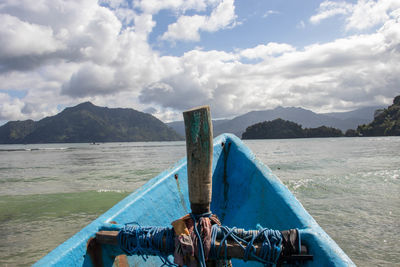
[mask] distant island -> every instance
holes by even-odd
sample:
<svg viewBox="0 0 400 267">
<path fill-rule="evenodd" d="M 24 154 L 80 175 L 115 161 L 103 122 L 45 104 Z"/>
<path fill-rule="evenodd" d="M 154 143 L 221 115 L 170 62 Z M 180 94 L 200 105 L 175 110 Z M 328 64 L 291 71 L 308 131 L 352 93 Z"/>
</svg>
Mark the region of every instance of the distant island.
<svg viewBox="0 0 400 267">
<path fill-rule="evenodd" d="M 272 121 L 267 121 L 259 123 L 249 126 L 243 134 L 241 139 L 276 139 L 299 138 L 326 137 L 339 137 L 343 136 L 342 130 L 331 127 L 322 126 L 315 128 L 307 128 L 303 129 L 302 126 L 296 123 L 278 118 Z"/>
<path fill-rule="evenodd" d="M 66 108 L 58 114 L 38 121 L 29 120 L 21 121 L 11 121 L 0 127 L 0 144 L 50 143 L 115 142 L 146 141 L 168 141 L 183 140 L 183 138 L 173 130 L 152 115 L 127 108 L 115 108 L 99 107 L 94 105 L 90 102 L 85 102 L 73 107 Z"/>
<path fill-rule="evenodd" d="M 400 94 L 394 98 L 392 105 L 385 109 L 377 110 L 374 119 L 371 123 L 358 126 L 357 130 L 357 134 L 363 136 L 400 136 Z"/>
<path fill-rule="evenodd" d="M 296 138 L 329 137 L 340 137 L 344 136 L 348 137 L 365 136 L 400 136 L 400 95 L 394 98 L 392 105 L 385 109 L 379 109 L 375 111 L 375 115 L 372 123 L 359 125 L 356 129 L 349 129 L 344 133 L 339 129 L 332 127 L 322 126 L 314 128 L 307 128 L 303 129 L 301 125 L 291 121 L 279 118 L 271 121 L 266 121 L 254 124 L 246 128 L 246 130 L 242 135 L 242 139 L 273 139 Z"/>
<path fill-rule="evenodd" d="M 317 128 L 323 126 L 331 127 L 339 129 L 343 132 L 345 132 L 349 129 L 353 129 L 353 131 L 360 125 L 371 122 L 374 118 L 374 112 L 378 109 L 386 108 L 383 106 L 373 106 L 365 107 L 350 111 L 345 112 L 323 113 L 316 113 L 310 110 L 298 107 L 283 107 L 279 106 L 273 109 L 253 111 L 240 115 L 231 119 L 227 119 L 213 120 L 213 125 L 214 137 L 222 133 L 232 133 L 238 136 L 241 136 L 249 126 L 266 121 L 271 121 L 279 118 L 297 123 L 301 125 L 305 128 Z M 183 121 L 168 122 L 167 125 L 174 129 L 179 134 L 183 136 L 185 135 L 185 129 Z"/>
</svg>

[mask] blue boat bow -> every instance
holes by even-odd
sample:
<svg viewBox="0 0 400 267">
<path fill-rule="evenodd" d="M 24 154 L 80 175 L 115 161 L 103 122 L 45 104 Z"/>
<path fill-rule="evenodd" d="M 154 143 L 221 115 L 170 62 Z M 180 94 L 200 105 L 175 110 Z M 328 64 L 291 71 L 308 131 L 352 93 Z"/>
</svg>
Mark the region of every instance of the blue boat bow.
<svg viewBox="0 0 400 267">
<path fill-rule="evenodd" d="M 314 257 L 313 261 L 304 262 L 301 266 L 355 266 L 351 260 L 317 223 L 288 189 L 243 143 L 239 138 L 230 134 L 223 134 L 214 139 L 213 166 L 213 183 L 211 209 L 219 218 L 223 225 L 232 226 L 248 229 L 254 229 L 258 223 L 265 227 L 278 230 L 298 229 L 303 243 L 308 247 L 309 251 Z M 171 168 L 166 170 L 124 199 L 98 218 L 37 262 L 34 266 L 93 266 L 91 258 L 87 253 L 87 241 L 94 236 L 104 224 L 114 221 L 119 224 L 138 222 L 142 225 L 170 226 L 171 222 L 190 212 L 190 204 L 188 194 L 186 157 L 178 162 Z M 141 256 L 129 256 L 128 261 L 130 266 L 160 266 L 163 262 L 157 257 L 150 256 L 145 262 Z M 102 258 L 104 266 L 112 266 L 116 248 L 105 244 L 102 248 Z M 263 266 L 259 263 L 237 260 L 232 260 L 233 266 Z"/>
</svg>

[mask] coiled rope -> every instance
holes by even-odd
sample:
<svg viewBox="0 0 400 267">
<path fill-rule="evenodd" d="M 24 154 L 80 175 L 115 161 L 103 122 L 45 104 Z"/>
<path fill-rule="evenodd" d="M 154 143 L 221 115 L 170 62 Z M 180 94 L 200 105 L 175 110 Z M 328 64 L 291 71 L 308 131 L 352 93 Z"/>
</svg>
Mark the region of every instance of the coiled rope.
<svg viewBox="0 0 400 267">
<path fill-rule="evenodd" d="M 282 242 L 283 238 L 281 232 L 277 230 L 273 230 L 257 225 L 258 230 L 251 230 L 247 231 L 233 227 L 221 226 L 217 224 L 213 224 L 211 230 L 211 239 L 210 250 L 208 254 L 210 259 L 217 260 L 228 260 L 227 250 L 228 240 L 236 242 L 243 250 L 244 254 L 243 260 L 246 261 L 250 260 L 262 263 L 266 266 L 276 266 L 282 249 Z M 159 256 L 164 266 L 177 266 L 168 259 L 168 256 L 174 253 L 175 245 L 175 236 L 173 228 L 163 227 L 143 227 L 136 223 L 126 224 L 119 232 L 118 237 L 118 245 L 128 256 L 139 255 L 146 261 L 148 259 L 148 255 Z M 212 213 L 208 214 L 196 215 L 190 214 L 194 224 L 194 230 L 198 240 L 198 260 L 200 266 L 205 267 L 206 263 L 202 237 L 201 236 L 202 230 L 199 222 L 205 217 L 210 217 Z M 260 248 L 258 254 L 254 243 L 259 244 Z M 220 244 L 217 249 L 216 240 L 220 240 Z"/>
<path fill-rule="evenodd" d="M 161 266 L 178 266 L 171 262 L 168 258 L 169 255 L 173 254 L 174 250 L 174 232 L 173 228 L 163 227 L 142 227 L 136 223 L 126 224 L 119 232 L 118 239 L 119 246 L 128 256 L 137 255 L 141 255 L 144 261 L 148 260 L 148 255 L 159 256 L 164 265 Z"/>
<path fill-rule="evenodd" d="M 212 225 L 211 240 L 210 258 L 217 259 L 227 259 L 227 239 L 232 240 L 238 244 L 244 251 L 243 261 L 254 260 L 262 263 L 266 266 L 276 266 L 280 255 L 282 240 L 283 238 L 281 232 L 277 230 L 272 230 L 267 228 L 263 228 L 259 225 L 257 225 L 258 231 L 254 230 L 246 231 L 242 229 L 238 229 L 235 227 L 231 228 L 224 226 Z M 258 257 L 256 254 L 256 248 L 253 244 L 256 242 L 261 244 L 261 248 Z M 217 239 L 221 239 L 219 248 L 217 248 L 215 242 Z M 223 252 L 223 258 L 221 258 L 221 252 Z"/>
</svg>

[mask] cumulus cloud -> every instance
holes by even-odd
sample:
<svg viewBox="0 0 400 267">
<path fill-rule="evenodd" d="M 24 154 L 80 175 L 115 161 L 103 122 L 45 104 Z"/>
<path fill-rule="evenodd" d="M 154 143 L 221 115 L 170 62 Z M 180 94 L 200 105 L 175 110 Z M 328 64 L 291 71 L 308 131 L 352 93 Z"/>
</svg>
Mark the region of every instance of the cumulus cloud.
<svg viewBox="0 0 400 267">
<path fill-rule="evenodd" d="M 46 91 L 61 95 L 62 102 L 69 102 L 63 98 L 79 99 L 100 96 L 109 96 L 129 92 L 136 97 L 141 89 L 171 74 L 170 62 L 175 61 L 169 57 L 160 57 L 157 52 L 152 50 L 148 42 L 148 37 L 156 23 L 152 16 L 163 9 L 172 9 L 181 14 L 188 10 L 203 11 L 210 5 L 214 9 L 203 24 L 202 29 L 208 31 L 215 31 L 226 25 L 233 15 L 233 1 L 134 1 L 135 11 L 126 1 L 114 0 L 105 0 L 98 3 L 94 0 L 74 1 L 52 0 L 43 0 L 34 5 L 22 5 L 11 1 L 0 4 L 0 15 L 5 22 L 0 27 L 0 72 L 6 72 L 5 77 L 20 70 L 39 79 L 34 87 L 31 83 L 24 88 L 30 92 Z M 37 75 L 37 71 L 41 71 L 42 75 Z M 32 97 L 31 93 L 26 97 Z"/>
<path fill-rule="evenodd" d="M 0 25 L 0 58 L 3 59 L 9 57 L 16 57 L 30 55 L 39 55 L 51 53 L 63 48 L 64 46 L 61 42 L 54 37 L 53 30 L 48 26 L 33 24 L 23 21 L 13 16 L 6 14 L 0 14 L 0 19 L 2 22 Z"/>
<path fill-rule="evenodd" d="M 325 1 L 320 4 L 320 5 L 318 9 L 318 13 L 310 18 L 310 22 L 316 24 L 325 19 L 327 19 L 334 16 L 340 15 L 344 15 L 348 14 L 352 11 L 353 7 L 353 5 L 345 2 L 343 1 L 339 2 L 329 1 Z"/>
<path fill-rule="evenodd" d="M 70 80 L 62 86 L 62 93 L 67 95 L 80 97 L 93 95 L 94 94 L 110 94 L 110 90 L 112 90 L 112 93 L 116 93 L 118 88 L 117 89 L 114 83 L 115 79 L 115 69 L 108 66 L 103 66 L 95 65 L 91 63 L 88 63 L 83 65 L 77 72 L 72 75 Z"/>
<path fill-rule="evenodd" d="M 184 13 L 188 10 L 204 11 L 209 4 L 212 4 L 219 0 L 207 0 L 209 1 L 201 0 L 140 0 L 135 2 L 135 7 L 139 8 L 145 13 L 151 14 L 155 14 L 164 9 L 174 10 L 175 12 Z"/>
<path fill-rule="evenodd" d="M 316 111 L 347 110 L 369 105 L 374 105 L 383 99 L 389 103 L 391 98 L 399 92 L 400 68 L 397 63 L 400 59 L 399 49 L 400 45 L 399 32 L 400 20 L 391 18 L 374 34 L 355 35 L 322 44 L 314 44 L 301 49 L 297 49 L 287 44 L 271 43 L 237 51 L 223 54 L 216 51 L 193 51 L 177 59 L 181 71 L 142 90 L 140 100 L 147 103 L 155 103 L 164 107 L 183 109 L 193 106 L 207 103 L 211 104 L 215 116 L 224 117 L 250 110 L 272 108 L 278 105 L 289 106 L 302 106 Z M 240 58 L 263 59 L 256 64 L 242 63 Z"/>
<path fill-rule="evenodd" d="M 245 49 L 241 51 L 240 50 L 240 55 L 243 57 L 251 59 L 263 58 L 265 59 L 272 56 L 277 56 L 282 54 L 286 52 L 290 52 L 295 50 L 295 48 L 288 44 L 280 44 L 272 42 L 271 42 L 266 45 L 259 45 L 253 48 Z"/>
<path fill-rule="evenodd" d="M 230 53 L 215 51 L 210 51 L 206 52 L 197 50 L 193 50 L 176 59 L 173 66 L 171 60 L 167 66 L 172 67 L 177 71 L 164 78 L 144 88 L 140 93 L 139 99 L 145 103 L 155 103 L 165 108 L 174 108 L 179 110 L 183 110 L 201 104 L 211 103 L 215 97 L 214 93 L 219 82 L 223 82 L 227 77 L 224 75 L 229 75 L 231 68 L 235 66 L 235 62 L 236 56 Z"/>
<path fill-rule="evenodd" d="M 335 16 L 342 15 L 346 18 L 346 30 L 365 30 L 381 24 L 388 20 L 391 17 L 395 16 L 396 10 L 400 9 L 400 2 L 396 0 L 359 0 L 353 4 L 342 1 L 329 1 L 329 0 L 321 3 L 315 15 L 311 16 L 310 21 L 311 23 L 316 24 L 320 23 L 321 21 Z"/>
<path fill-rule="evenodd" d="M 196 41 L 200 41 L 200 35 L 199 31 L 206 23 L 206 16 L 195 15 L 193 16 L 181 16 L 176 23 L 172 24 L 168 26 L 168 31 L 163 34 L 161 38 L 163 40 L 169 40 L 173 41 L 173 40 Z"/>
<path fill-rule="evenodd" d="M 149 37 L 156 26 L 155 16 L 162 10 L 172 11 L 178 19 L 157 37 L 172 41 L 185 40 L 199 40 L 201 32 L 216 32 L 236 25 L 234 0 L 209 0 L 199 1 L 169 0 L 134 1 L 130 4 L 121 0 L 103 0 L 98 4 L 96 0 L 43 0 L 34 5 L 28 4 L 22 5 L 14 1 L 3 1 L 0 7 L 0 65 L 0 120 L 8 120 L 32 118 L 38 119 L 58 112 L 57 106 L 71 106 L 88 99 L 98 105 L 114 107 L 131 107 L 148 111 L 165 120 L 181 119 L 181 111 L 197 105 L 211 104 L 214 117 L 227 117 L 258 109 L 274 108 L 278 105 L 289 106 L 300 106 L 318 111 L 346 110 L 390 101 L 399 92 L 400 76 L 400 10 L 397 6 L 398 1 L 360 1 L 355 4 L 330 1 L 323 2 L 312 22 L 321 22 L 326 18 L 342 14 L 352 30 L 358 25 L 363 29 L 375 25 L 377 29 L 372 32 L 352 35 L 328 42 L 297 48 L 288 43 L 270 42 L 228 52 L 212 50 L 207 52 L 197 48 L 178 56 L 164 55 L 150 44 Z M 359 19 L 359 10 L 368 10 L 373 18 Z M 18 98 L 7 93 L 10 90 L 27 92 Z"/>
<path fill-rule="evenodd" d="M 157 54 L 152 51 L 147 41 L 147 36 L 155 25 L 150 14 L 134 14 L 133 19 L 136 27 L 123 27 L 116 14 L 108 8 L 98 5 L 96 1 L 90 0 L 78 1 L 44 0 L 35 5 L 28 4 L 24 5 L 18 4 L 14 1 L 6 2 L 0 5 L 0 17 L 6 23 L 0 24 L 0 72 L 5 73 L 0 78 L 10 82 L 2 84 L 3 88 L 21 88 L 37 94 L 43 91 L 52 92 L 53 96 L 47 100 L 54 99 L 64 103 L 68 103 L 64 96 L 74 98 L 113 94 L 123 90 L 136 89 L 148 80 L 157 76 L 157 71 L 151 72 Z M 22 80 L 32 80 L 34 76 L 35 83 L 27 83 L 24 87 L 16 85 L 20 82 L 15 76 L 23 76 Z M 33 94 L 28 93 L 26 98 L 32 98 Z"/>
<path fill-rule="evenodd" d="M 392 14 L 394 11 L 400 9 L 400 1 L 394 0 L 381 0 L 377 1 L 367 0 L 359 0 L 353 7 L 353 11 L 347 21 L 346 29 L 352 29 L 361 30 L 370 28 L 385 22 L 391 17 L 395 16 L 395 14 Z"/>
<path fill-rule="evenodd" d="M 53 63 L 58 60 L 79 61 L 92 60 L 96 62 L 109 62 L 116 58 L 117 48 L 116 41 L 121 28 L 121 23 L 109 9 L 97 5 L 97 1 L 89 0 L 80 1 L 44 0 L 35 5 L 18 3 L 11 1 L 0 6 L 0 11 L 2 23 L 0 27 L 0 70 L 7 71 L 35 68 L 49 62 Z"/>
<path fill-rule="evenodd" d="M 24 117 L 21 111 L 22 107 L 23 108 L 24 104 L 22 101 L 17 98 L 11 98 L 8 94 L 4 93 L 0 93 L 0 121 L 3 120 L 16 120 L 20 119 Z"/>
<path fill-rule="evenodd" d="M 33 5 L 29 2 L 4 1 L 0 6 L 0 17 L 3 22 L 0 26 L 0 81 L 3 81 L 1 89 L 27 91 L 23 99 L 10 97 L 0 104 L 3 116 L 11 119 L 24 117 L 37 118 L 41 115 L 53 115 L 57 110 L 57 105 L 65 106 L 83 100 L 90 100 L 105 104 L 128 105 L 127 99 L 135 106 L 147 108 L 139 102 L 138 96 L 143 88 L 150 88 L 164 79 L 172 83 L 178 70 L 170 67 L 181 59 L 167 56 L 162 57 L 149 46 L 148 37 L 156 24 L 152 16 L 163 9 L 173 10 L 179 16 L 190 10 L 205 12 L 207 8 L 211 8 L 211 14 L 204 17 L 204 22 L 200 28 L 204 31 L 215 31 L 228 25 L 234 17 L 234 8 L 233 1 L 206 0 L 200 1 L 133 1 L 131 6 L 126 1 L 114 0 L 104 0 L 99 3 L 95 0 L 42 0 Z M 163 111 L 167 112 L 168 108 L 163 108 L 159 105 Z M 105 102 L 104 95 L 109 100 Z M 44 98 L 48 104 L 43 104 Z M 3 111 L 8 109 L 10 113 Z"/>
<path fill-rule="evenodd" d="M 200 31 L 210 32 L 214 32 L 229 27 L 234 27 L 236 18 L 235 11 L 234 0 L 222 0 L 214 9 L 209 16 L 196 15 L 190 16 L 183 15 L 178 18 L 177 22 L 173 23 L 168 26 L 168 31 L 163 34 L 161 38 L 163 40 L 168 40 L 173 41 L 177 40 L 192 41 L 196 41 L 200 40 Z"/>
</svg>

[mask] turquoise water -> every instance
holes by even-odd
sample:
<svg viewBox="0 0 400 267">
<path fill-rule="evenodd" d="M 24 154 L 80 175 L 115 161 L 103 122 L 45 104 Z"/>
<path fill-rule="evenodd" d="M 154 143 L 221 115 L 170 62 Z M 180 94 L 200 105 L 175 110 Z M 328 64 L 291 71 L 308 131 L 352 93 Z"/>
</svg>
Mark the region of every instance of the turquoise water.
<svg viewBox="0 0 400 267">
<path fill-rule="evenodd" d="M 23 266 L 33 263 L 134 190 L 185 155 L 185 142 L 147 142 L 145 143 L 110 143 L 95 145 L 81 144 L 0 145 L 0 223 L 3 237 L 0 241 L 0 266 Z M 384 138 L 342 138 L 275 140 L 250 140 L 245 142 L 255 153 L 290 189 L 314 218 L 352 259 L 358 266 L 395 266 L 400 258 L 397 234 L 400 224 L 400 137 L 386 137 Z"/>
</svg>

